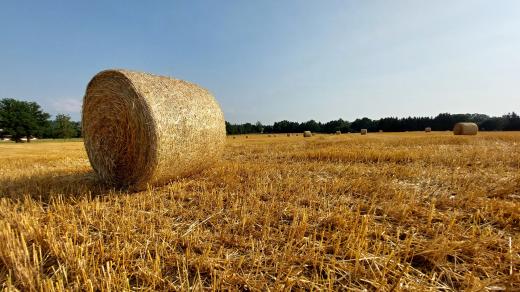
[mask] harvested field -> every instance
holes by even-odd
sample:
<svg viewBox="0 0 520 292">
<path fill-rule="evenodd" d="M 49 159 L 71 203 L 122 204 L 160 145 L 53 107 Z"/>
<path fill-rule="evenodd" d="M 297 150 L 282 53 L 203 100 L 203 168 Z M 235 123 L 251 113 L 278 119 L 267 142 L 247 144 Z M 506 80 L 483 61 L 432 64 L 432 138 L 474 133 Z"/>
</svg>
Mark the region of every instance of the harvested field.
<svg viewBox="0 0 520 292">
<path fill-rule="evenodd" d="M 0 287 L 22 289 L 124 290 L 129 289 L 175 290 L 200 289 L 281 290 L 286 289 L 451 290 L 520 289 L 520 132 L 481 132 L 476 136 L 455 136 L 450 132 L 409 132 L 372 135 L 317 135 L 307 138 L 281 136 L 274 140 L 261 135 L 249 135 L 247 140 L 228 137 L 223 161 L 199 174 L 140 192 L 130 193 L 104 187 L 97 181 L 81 142 L 15 144 L 0 143 Z"/>
</svg>

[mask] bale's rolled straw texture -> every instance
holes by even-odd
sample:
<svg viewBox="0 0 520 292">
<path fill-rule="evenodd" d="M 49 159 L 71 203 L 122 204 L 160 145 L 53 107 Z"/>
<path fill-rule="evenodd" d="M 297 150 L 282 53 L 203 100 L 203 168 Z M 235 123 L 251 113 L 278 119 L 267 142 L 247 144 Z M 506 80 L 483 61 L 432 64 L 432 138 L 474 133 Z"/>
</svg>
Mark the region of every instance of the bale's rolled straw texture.
<svg viewBox="0 0 520 292">
<path fill-rule="evenodd" d="M 185 81 L 143 73 L 123 70 L 107 70 L 99 73 L 89 82 L 84 99 L 82 113 L 83 131 L 85 147 L 92 166 L 101 178 L 109 184 L 140 190 L 148 185 L 159 185 L 175 178 L 185 176 L 199 171 L 213 163 L 221 155 L 226 137 L 224 117 L 219 105 L 208 91 L 194 84 Z"/>
<path fill-rule="evenodd" d="M 303 136 L 306 137 L 311 137 L 312 135 L 311 131 L 304 131 Z"/>
<path fill-rule="evenodd" d="M 476 135 L 478 132 L 478 126 L 474 123 L 468 123 L 466 122 L 462 123 L 456 123 L 453 129 L 453 133 L 456 135 Z"/>
<path fill-rule="evenodd" d="M 360 133 L 362 134 L 360 135 L 366 135 L 367 133 L 367 129 L 361 129 Z"/>
<path fill-rule="evenodd" d="M 426 127 L 425 130 L 425 132 L 431 132 L 431 127 Z"/>
</svg>

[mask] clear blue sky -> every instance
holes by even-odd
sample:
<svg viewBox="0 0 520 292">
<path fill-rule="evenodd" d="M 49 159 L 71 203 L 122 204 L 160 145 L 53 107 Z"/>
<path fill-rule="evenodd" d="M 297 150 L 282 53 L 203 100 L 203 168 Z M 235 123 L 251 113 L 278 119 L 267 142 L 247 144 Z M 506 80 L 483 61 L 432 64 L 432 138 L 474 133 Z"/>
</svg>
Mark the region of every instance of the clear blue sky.
<svg viewBox="0 0 520 292">
<path fill-rule="evenodd" d="M 434 115 L 440 112 L 502 114 L 512 111 L 520 112 L 520 1 L 465 0 L 461 1 L 342 1 L 185 1 L 3 1 L 0 5 L 0 98 L 9 97 L 37 101 L 50 113 L 67 113 L 79 120 L 82 96 L 89 79 L 100 70 L 111 68 L 124 68 L 171 76 L 197 83 L 210 90 L 220 102 L 227 120 L 232 122 L 259 121 L 266 123 L 284 119 L 299 121 L 314 119 L 324 121 L 340 118 L 351 120 L 360 117 L 380 118 L 385 116 Z"/>
</svg>

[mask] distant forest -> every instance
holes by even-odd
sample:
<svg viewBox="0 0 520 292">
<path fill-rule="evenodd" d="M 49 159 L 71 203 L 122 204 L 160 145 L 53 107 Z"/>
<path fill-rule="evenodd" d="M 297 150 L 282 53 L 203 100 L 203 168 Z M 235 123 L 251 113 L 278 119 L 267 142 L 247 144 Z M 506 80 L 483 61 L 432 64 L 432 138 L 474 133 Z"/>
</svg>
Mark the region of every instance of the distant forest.
<svg viewBox="0 0 520 292">
<path fill-rule="evenodd" d="M 374 120 L 365 117 L 351 122 L 341 119 L 331 121 L 324 123 L 311 120 L 301 123 L 284 120 L 270 125 L 264 125 L 259 122 L 255 123 L 233 124 L 226 122 L 226 134 L 277 133 L 293 133 L 307 131 L 322 133 L 334 133 L 339 130 L 344 133 L 351 132 L 360 132 L 360 129 L 366 129 L 370 132 L 375 132 L 381 130 L 386 132 L 422 131 L 428 126 L 434 131 L 451 130 L 457 122 L 475 122 L 481 131 L 503 131 L 520 130 L 520 116 L 513 112 L 499 117 L 493 117 L 483 114 L 456 114 L 442 113 L 434 117 L 411 117 L 403 118 L 391 117 Z M 44 111 L 37 103 L 8 98 L 0 99 L 0 139 L 8 137 L 13 140 L 19 142 L 25 137 L 50 138 L 70 138 L 81 137 L 81 122 L 72 121 L 69 115 L 63 114 L 57 114 L 54 119 L 50 119 L 50 115 Z"/>
<path fill-rule="evenodd" d="M 459 122 L 472 122 L 476 123 L 481 131 L 505 131 L 520 130 L 520 116 L 513 112 L 499 117 L 493 117 L 483 114 L 456 114 L 442 113 L 434 117 L 410 117 L 404 118 L 390 117 L 374 120 L 367 118 L 356 119 L 352 122 L 342 119 L 334 120 L 324 123 L 311 120 L 301 123 L 284 120 L 270 125 L 264 125 L 259 122 L 255 123 L 233 124 L 226 122 L 226 128 L 227 134 L 276 133 L 291 133 L 307 131 L 322 133 L 334 133 L 339 130 L 343 133 L 352 132 L 358 132 L 362 129 L 368 129 L 369 132 L 375 132 L 380 130 L 387 132 L 422 131 L 427 127 L 431 127 L 432 131 L 439 131 L 452 130 L 454 125 Z"/>
</svg>

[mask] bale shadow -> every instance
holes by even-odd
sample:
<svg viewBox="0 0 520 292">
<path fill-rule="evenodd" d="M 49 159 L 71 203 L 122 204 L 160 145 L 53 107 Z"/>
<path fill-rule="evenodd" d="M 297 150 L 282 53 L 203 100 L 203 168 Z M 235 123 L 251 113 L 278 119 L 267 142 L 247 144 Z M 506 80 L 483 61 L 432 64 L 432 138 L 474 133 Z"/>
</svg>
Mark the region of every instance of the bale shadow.
<svg viewBox="0 0 520 292">
<path fill-rule="evenodd" d="M 49 203 L 52 199 L 69 200 L 75 201 L 79 199 L 91 197 L 101 197 L 112 191 L 117 191 L 116 187 L 104 184 L 92 170 L 87 172 L 78 172 L 74 173 L 68 172 L 55 172 L 38 175 L 23 176 L 15 178 L 6 178 L 0 177 L 0 198 L 6 198 L 17 201 L 29 198 L 44 203 Z"/>
</svg>

